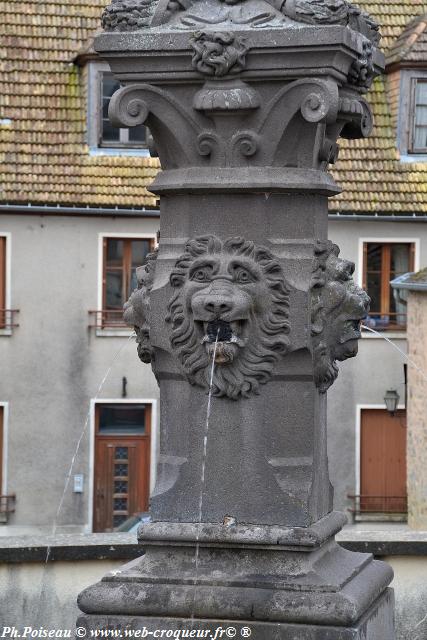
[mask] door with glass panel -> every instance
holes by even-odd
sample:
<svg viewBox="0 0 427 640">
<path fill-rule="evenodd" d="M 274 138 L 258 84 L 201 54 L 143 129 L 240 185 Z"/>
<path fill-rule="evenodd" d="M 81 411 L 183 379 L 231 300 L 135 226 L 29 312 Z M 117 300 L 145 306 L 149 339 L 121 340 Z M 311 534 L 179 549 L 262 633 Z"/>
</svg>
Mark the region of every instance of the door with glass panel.
<svg viewBox="0 0 427 640">
<path fill-rule="evenodd" d="M 95 459 L 94 482 L 94 514 L 93 531 L 98 532 L 113 531 L 132 515 L 148 510 L 149 500 L 151 422 L 151 405 L 135 403 L 98 403 L 95 410 Z"/>
</svg>

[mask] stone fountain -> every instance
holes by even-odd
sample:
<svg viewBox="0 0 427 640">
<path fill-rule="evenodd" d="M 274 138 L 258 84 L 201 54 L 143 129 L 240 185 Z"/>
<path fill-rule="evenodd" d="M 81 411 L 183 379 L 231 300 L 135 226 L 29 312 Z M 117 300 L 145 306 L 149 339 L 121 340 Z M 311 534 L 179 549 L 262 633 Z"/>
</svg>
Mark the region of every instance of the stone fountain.
<svg viewBox="0 0 427 640">
<path fill-rule="evenodd" d="M 136 327 L 139 357 L 151 364 L 160 386 L 161 426 L 157 484 L 151 499 L 152 522 L 139 528 L 139 541 L 146 554 L 81 593 L 79 626 L 89 629 L 210 630 L 233 627 L 238 636 L 272 640 L 393 640 L 392 569 L 368 555 L 348 552 L 334 541 L 347 518 L 333 511 L 326 442 L 326 392 L 338 375 L 337 362 L 355 355 L 370 298 L 352 280 L 354 265 L 339 257 L 339 248 L 327 240 L 328 198 L 340 191 L 327 169 L 338 158 L 338 138 L 355 139 L 370 135 L 373 117 L 364 95 L 383 65 L 378 27 L 368 15 L 344 0 L 116 0 L 103 11 L 104 30 L 94 45 L 123 86 L 111 99 L 110 118 L 119 127 L 148 124 L 163 167 L 150 189 L 161 196 L 161 236 L 159 248 L 138 272 L 139 287 L 125 307 L 126 322 Z"/>
</svg>

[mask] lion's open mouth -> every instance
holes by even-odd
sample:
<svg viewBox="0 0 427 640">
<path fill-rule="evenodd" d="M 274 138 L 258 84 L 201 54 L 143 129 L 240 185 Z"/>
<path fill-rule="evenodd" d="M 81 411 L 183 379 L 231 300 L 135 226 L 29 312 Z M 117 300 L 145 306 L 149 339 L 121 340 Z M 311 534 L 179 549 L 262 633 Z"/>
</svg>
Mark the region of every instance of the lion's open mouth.
<svg viewBox="0 0 427 640">
<path fill-rule="evenodd" d="M 217 319 L 212 321 L 203 323 L 204 333 L 203 343 L 210 358 L 215 357 L 216 364 L 224 364 L 232 362 L 236 355 L 238 348 L 245 346 L 244 332 L 245 334 L 245 321 L 237 321 L 229 322 Z"/>
<path fill-rule="evenodd" d="M 361 337 L 361 324 L 362 320 L 354 318 L 352 319 L 348 319 L 344 324 L 344 330 L 343 335 L 341 341 L 342 344 L 349 341 L 354 340 L 359 340 Z"/>
<path fill-rule="evenodd" d="M 206 339 L 205 341 L 210 343 L 218 341 L 219 342 L 231 342 L 233 335 L 232 329 L 230 323 L 222 320 L 215 320 L 207 323 L 206 330 Z"/>
</svg>

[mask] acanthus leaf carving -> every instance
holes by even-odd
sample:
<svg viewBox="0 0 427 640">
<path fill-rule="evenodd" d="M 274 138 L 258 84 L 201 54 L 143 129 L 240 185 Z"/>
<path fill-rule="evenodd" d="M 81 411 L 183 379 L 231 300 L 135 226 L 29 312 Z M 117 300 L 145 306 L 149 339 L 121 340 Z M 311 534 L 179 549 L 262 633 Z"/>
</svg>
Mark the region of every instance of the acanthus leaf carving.
<svg viewBox="0 0 427 640">
<path fill-rule="evenodd" d="M 357 355 L 361 323 L 369 311 L 370 297 L 353 281 L 354 263 L 340 258 L 338 246 L 329 241 L 319 241 L 315 248 L 315 252 L 311 285 L 311 328 L 315 383 L 321 393 L 325 393 L 335 381 L 338 375 L 337 361 L 342 361 Z"/>
<path fill-rule="evenodd" d="M 185 252 L 177 261 L 170 278 L 174 292 L 168 306 L 171 348 L 178 359 L 190 383 L 208 389 L 210 382 L 212 359 L 215 354 L 216 364 L 213 380 L 213 392 L 215 396 L 236 399 L 260 392 L 260 386 L 270 380 L 275 364 L 289 350 L 289 291 L 282 268 L 269 251 L 242 237 L 235 237 L 222 241 L 217 236 L 207 235 L 188 240 Z"/>
<path fill-rule="evenodd" d="M 365 99 L 358 96 L 347 94 L 343 91 L 340 98 L 338 119 L 338 123 L 341 129 L 340 134 L 343 138 L 350 139 L 356 139 L 369 137 L 373 129 L 373 117 L 371 108 Z"/>
<path fill-rule="evenodd" d="M 312 135 L 307 135 L 307 126 L 304 121 L 318 125 L 324 130 L 326 126 L 335 124 L 338 116 L 339 102 L 338 88 L 336 84 L 326 80 L 313 78 L 306 80 L 297 80 L 287 85 L 276 94 L 262 109 L 257 126 L 255 128 L 261 139 L 265 138 L 274 141 L 270 146 L 270 155 L 269 164 L 276 166 L 299 166 L 303 163 L 312 162 L 316 155 L 316 144 L 318 149 L 317 154 L 321 152 L 323 138 L 318 135 L 317 128 L 312 128 Z M 289 133 L 296 144 L 283 144 L 283 138 Z"/>
</svg>

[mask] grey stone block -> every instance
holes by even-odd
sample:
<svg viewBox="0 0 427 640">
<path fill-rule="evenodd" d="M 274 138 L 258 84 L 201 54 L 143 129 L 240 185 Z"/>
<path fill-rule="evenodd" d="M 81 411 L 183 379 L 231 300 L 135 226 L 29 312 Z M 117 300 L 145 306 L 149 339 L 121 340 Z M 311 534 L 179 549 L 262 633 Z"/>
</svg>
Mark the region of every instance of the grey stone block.
<svg viewBox="0 0 427 640">
<path fill-rule="evenodd" d="M 357 623 L 345 627 L 261 622 L 249 619 L 240 621 L 215 619 L 209 620 L 196 618 L 192 619 L 182 619 L 167 617 L 156 617 L 136 618 L 132 616 L 100 616 L 84 615 L 79 618 L 77 626 L 87 630 L 88 636 L 91 631 L 108 629 L 115 630 L 138 630 L 141 634 L 148 633 L 145 637 L 150 638 L 154 632 L 163 630 L 171 632 L 169 637 L 192 637 L 188 635 L 173 635 L 180 631 L 194 632 L 194 637 L 201 637 L 214 639 L 232 637 L 238 638 L 249 637 L 253 640 L 392 640 L 395 636 L 394 618 L 393 614 L 394 602 L 392 590 L 388 589 L 369 609 Z M 235 635 L 226 635 L 230 628 Z"/>
</svg>

